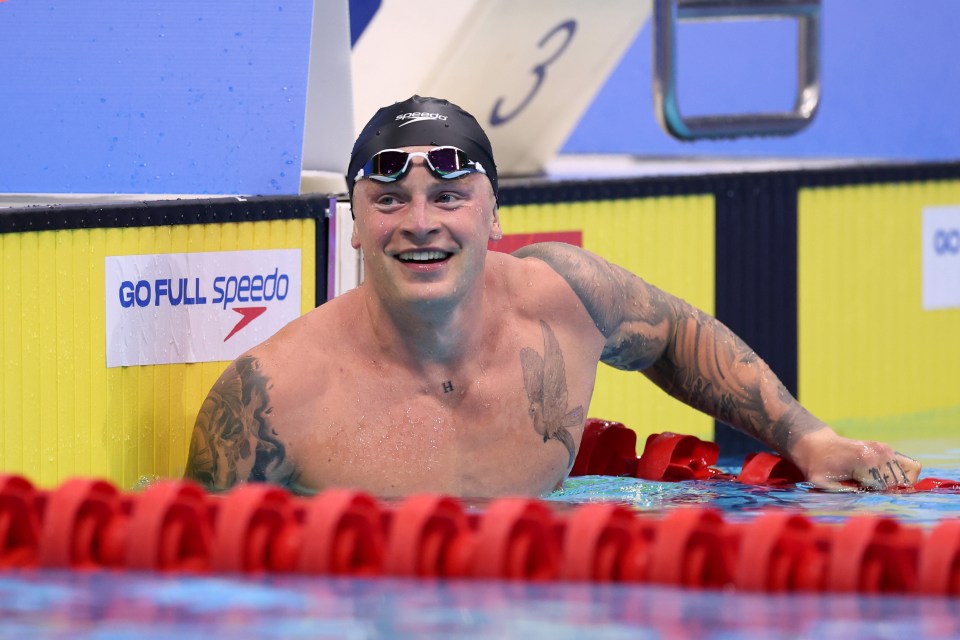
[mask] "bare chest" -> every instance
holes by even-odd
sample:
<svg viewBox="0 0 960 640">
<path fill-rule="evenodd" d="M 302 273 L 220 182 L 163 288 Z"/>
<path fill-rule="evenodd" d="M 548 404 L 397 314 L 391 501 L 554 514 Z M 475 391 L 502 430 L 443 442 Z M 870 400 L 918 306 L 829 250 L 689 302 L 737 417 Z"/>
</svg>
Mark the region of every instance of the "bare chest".
<svg viewBox="0 0 960 640">
<path fill-rule="evenodd" d="M 525 363 L 518 348 L 511 355 L 495 355 L 435 377 L 370 362 L 343 363 L 337 376 L 312 394 L 301 392 L 297 401 L 290 399 L 278 404 L 272 413 L 300 473 L 298 484 L 317 490 L 335 486 L 357 487 L 385 497 L 427 491 L 466 496 L 504 495 L 542 495 L 563 481 L 575 454 L 593 387 L 592 375 L 577 375 L 583 367 L 544 366 L 544 355 L 527 351 Z"/>
</svg>

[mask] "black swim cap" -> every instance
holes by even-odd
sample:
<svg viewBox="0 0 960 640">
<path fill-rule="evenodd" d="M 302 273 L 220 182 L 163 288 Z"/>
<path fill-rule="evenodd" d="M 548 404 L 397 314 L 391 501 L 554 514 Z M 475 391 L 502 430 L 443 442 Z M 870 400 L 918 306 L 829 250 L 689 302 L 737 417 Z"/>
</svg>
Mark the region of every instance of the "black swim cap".
<svg viewBox="0 0 960 640">
<path fill-rule="evenodd" d="M 481 164 L 493 187 L 494 196 L 498 194 L 497 174 L 490 142 L 482 128 L 473 116 L 458 106 L 446 100 L 415 95 L 407 100 L 379 109 L 362 130 L 354 144 L 346 176 L 349 191 L 351 197 L 357 173 L 372 156 L 382 150 L 416 146 L 452 146 L 460 148 L 473 160 Z"/>
</svg>

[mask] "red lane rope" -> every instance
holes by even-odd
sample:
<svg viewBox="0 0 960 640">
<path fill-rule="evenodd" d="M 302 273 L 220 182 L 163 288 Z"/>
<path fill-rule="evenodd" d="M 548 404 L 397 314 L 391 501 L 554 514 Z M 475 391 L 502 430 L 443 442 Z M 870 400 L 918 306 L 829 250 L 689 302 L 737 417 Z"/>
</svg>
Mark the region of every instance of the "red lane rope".
<svg viewBox="0 0 960 640">
<path fill-rule="evenodd" d="M 0 474 L 0 570 L 46 568 L 147 570 L 194 573 L 295 573 L 325 575 L 438 577 L 540 581 L 556 580 L 669 584 L 691 588 L 720 588 L 766 592 L 812 591 L 960 595 L 960 520 L 945 520 L 929 531 L 879 515 L 855 515 L 839 525 L 818 523 L 803 514 L 781 510 L 763 512 L 748 522 L 727 522 L 720 510 L 707 506 L 673 508 L 664 514 L 647 514 L 609 503 L 588 504 L 558 513 L 541 500 L 518 498 L 494 499 L 481 514 L 468 513 L 458 499 L 423 493 L 389 506 L 362 492 L 336 489 L 303 499 L 272 485 L 247 484 L 221 496 L 208 494 L 190 481 L 160 481 L 140 493 L 122 492 L 105 480 L 76 478 L 51 491 L 38 490 L 24 477 Z M 594 474 L 612 470 L 658 480 L 687 478 L 735 480 L 713 468 L 718 456 L 716 446 L 686 435 L 658 434 L 650 437 L 639 460 L 633 451 L 636 441 L 619 422 L 590 421 L 576 472 Z M 800 479 L 795 467 L 772 454 L 758 454 L 747 459 L 737 481 L 779 486 Z M 929 489 L 955 490 L 958 483 L 931 478 Z"/>
</svg>

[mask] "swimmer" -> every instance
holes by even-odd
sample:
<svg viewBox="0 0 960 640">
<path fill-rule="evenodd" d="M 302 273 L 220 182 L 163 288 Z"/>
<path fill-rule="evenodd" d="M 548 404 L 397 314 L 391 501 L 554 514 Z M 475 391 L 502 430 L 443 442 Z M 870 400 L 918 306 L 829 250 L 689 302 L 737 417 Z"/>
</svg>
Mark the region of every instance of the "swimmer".
<svg viewBox="0 0 960 640">
<path fill-rule="evenodd" d="M 921 464 L 881 443 L 846 439 L 801 406 L 756 353 L 718 320 L 589 251 L 557 242 L 527 246 L 510 255 L 488 251 L 488 242 L 503 237 L 497 199 L 497 172 L 489 139 L 472 115 L 444 100 L 416 96 L 379 110 L 355 140 L 347 175 L 355 219 L 351 245 L 362 252 L 364 280 L 358 287 L 310 311 L 228 366 L 203 403 L 194 429 L 185 476 L 217 492 L 251 480 L 269 482 L 307 493 L 344 486 L 387 498 L 432 491 L 460 497 L 541 496 L 558 488 L 572 468 L 587 417 L 598 363 L 641 373 L 674 397 L 752 437 L 796 464 L 809 482 L 826 489 L 909 487 L 917 479 Z"/>
</svg>

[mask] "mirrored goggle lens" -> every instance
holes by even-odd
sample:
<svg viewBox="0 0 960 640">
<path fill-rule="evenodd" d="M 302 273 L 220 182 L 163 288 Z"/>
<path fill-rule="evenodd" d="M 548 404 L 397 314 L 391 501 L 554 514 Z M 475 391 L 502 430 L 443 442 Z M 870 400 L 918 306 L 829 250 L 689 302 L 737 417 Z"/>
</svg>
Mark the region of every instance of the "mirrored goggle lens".
<svg viewBox="0 0 960 640">
<path fill-rule="evenodd" d="M 371 177 L 397 178 L 403 173 L 410 155 L 406 152 L 389 150 L 381 152 L 372 157 L 364 171 L 364 174 Z"/>
<path fill-rule="evenodd" d="M 435 172 L 445 176 L 452 173 L 471 167 L 473 164 L 464 151 L 454 147 L 438 147 L 427 152 L 427 161 Z"/>
<path fill-rule="evenodd" d="M 427 165 L 433 174 L 441 178 L 451 179 L 475 172 L 486 173 L 481 165 L 470 160 L 466 153 L 458 148 L 448 146 L 434 148 L 427 152 L 406 152 L 398 150 L 384 150 L 374 155 L 363 168 L 361 177 L 369 177 L 376 180 L 387 182 L 395 181 L 403 177 L 409 169 L 411 157 L 424 157 Z"/>
</svg>

